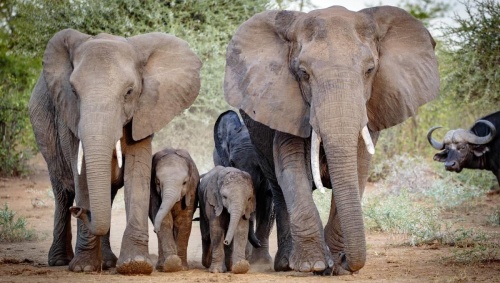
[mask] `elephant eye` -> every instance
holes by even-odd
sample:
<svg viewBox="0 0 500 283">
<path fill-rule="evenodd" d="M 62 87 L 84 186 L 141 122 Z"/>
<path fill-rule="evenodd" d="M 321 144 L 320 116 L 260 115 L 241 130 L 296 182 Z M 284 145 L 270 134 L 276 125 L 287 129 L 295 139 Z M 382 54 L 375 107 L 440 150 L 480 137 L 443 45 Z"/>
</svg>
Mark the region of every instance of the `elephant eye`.
<svg viewBox="0 0 500 283">
<path fill-rule="evenodd" d="M 368 75 L 372 73 L 374 69 L 374 67 L 370 67 L 366 72 L 366 75 Z"/>
<path fill-rule="evenodd" d="M 236 167 L 235 164 L 233 160 L 231 160 L 230 163 L 230 167 Z"/>
<path fill-rule="evenodd" d="M 309 75 L 305 69 L 306 68 L 300 67 L 298 73 L 299 78 L 306 80 L 308 80 L 310 76 Z"/>
<path fill-rule="evenodd" d="M 129 95 L 133 92 L 133 88 L 130 87 L 127 91 L 126 95 L 128 96 Z"/>
</svg>

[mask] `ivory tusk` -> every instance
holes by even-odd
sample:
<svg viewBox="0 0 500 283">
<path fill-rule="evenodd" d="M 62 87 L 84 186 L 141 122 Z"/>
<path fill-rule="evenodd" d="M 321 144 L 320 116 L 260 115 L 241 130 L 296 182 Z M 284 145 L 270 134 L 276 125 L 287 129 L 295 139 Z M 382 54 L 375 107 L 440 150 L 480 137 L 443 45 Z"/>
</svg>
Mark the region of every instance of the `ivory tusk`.
<svg viewBox="0 0 500 283">
<path fill-rule="evenodd" d="M 118 166 L 120 169 L 122 166 L 122 158 L 121 143 L 120 139 L 119 139 L 116 144 L 116 152 L 117 156 Z"/>
<path fill-rule="evenodd" d="M 79 141 L 78 153 L 77 162 L 77 171 L 79 176 L 81 173 L 83 157 L 84 154 L 83 153 L 82 143 L 83 142 Z"/>
<path fill-rule="evenodd" d="M 364 141 L 368 152 L 373 155 L 375 152 L 375 148 L 372 140 L 367 126 L 364 126 L 361 132 L 362 137 Z"/>
<path fill-rule="evenodd" d="M 319 151 L 321 140 L 313 129 L 312 131 L 311 140 L 311 166 L 314 183 L 321 193 L 325 193 L 325 189 L 323 185 L 322 184 L 319 165 L 320 167 L 319 160 Z"/>
</svg>

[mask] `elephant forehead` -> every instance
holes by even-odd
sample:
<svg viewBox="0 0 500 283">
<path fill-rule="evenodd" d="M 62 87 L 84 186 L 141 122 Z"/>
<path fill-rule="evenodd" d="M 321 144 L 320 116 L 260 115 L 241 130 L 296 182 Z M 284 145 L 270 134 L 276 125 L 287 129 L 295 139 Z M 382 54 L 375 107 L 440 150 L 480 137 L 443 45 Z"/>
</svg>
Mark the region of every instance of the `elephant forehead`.
<svg viewBox="0 0 500 283">
<path fill-rule="evenodd" d="M 83 61 L 89 61 L 94 64 L 105 65 L 109 65 L 110 63 L 117 64 L 121 62 L 126 63 L 137 62 L 139 58 L 137 53 L 133 47 L 125 41 L 126 42 L 107 39 L 95 39 L 93 40 L 88 40 L 77 48 L 74 55 L 74 61 L 78 62 Z"/>
</svg>

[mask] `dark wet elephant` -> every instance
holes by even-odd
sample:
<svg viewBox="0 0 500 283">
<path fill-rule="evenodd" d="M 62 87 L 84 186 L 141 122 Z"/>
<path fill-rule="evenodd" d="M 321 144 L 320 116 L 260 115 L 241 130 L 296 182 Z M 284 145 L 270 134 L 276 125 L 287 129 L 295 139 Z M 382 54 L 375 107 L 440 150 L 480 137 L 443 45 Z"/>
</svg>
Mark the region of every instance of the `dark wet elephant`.
<svg viewBox="0 0 500 283">
<path fill-rule="evenodd" d="M 261 247 L 255 248 L 251 244 L 247 244 L 247 250 L 250 250 L 249 260 L 252 264 L 257 263 L 268 264 L 272 263 L 272 258 L 269 253 L 269 236 L 271 232 L 274 220 L 274 215 L 272 203 L 272 194 L 266 178 L 260 166 L 258 155 L 251 141 L 248 131 L 236 112 L 230 110 L 221 114 L 216 121 L 214 128 L 214 138 L 215 148 L 213 154 L 214 164 L 229 167 L 233 167 L 249 173 L 252 178 L 255 191 L 256 203 L 256 214 L 255 212 L 256 224 L 255 235 L 260 242 Z M 251 220 L 250 225 L 255 224 Z"/>
</svg>

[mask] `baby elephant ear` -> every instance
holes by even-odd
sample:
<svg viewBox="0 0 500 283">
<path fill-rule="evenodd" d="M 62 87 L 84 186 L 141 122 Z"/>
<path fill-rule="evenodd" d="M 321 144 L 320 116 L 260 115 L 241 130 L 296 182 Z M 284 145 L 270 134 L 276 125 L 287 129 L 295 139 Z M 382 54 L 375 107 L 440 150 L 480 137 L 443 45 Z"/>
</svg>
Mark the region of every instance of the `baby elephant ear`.
<svg viewBox="0 0 500 283">
<path fill-rule="evenodd" d="M 200 74 L 201 62 L 185 41 L 168 34 L 156 32 L 136 36 L 128 38 L 129 42 L 141 53 L 144 64 L 142 72 L 143 76 L 143 87 L 139 104 L 132 121 L 132 135 L 134 140 L 140 140 L 160 130 L 177 115 L 192 104 L 198 95 L 200 87 Z"/>
<path fill-rule="evenodd" d="M 219 185 L 221 184 L 224 174 L 220 173 L 225 169 L 221 166 L 217 166 L 213 169 L 203 178 L 209 178 L 209 181 L 207 185 L 207 199 L 209 204 L 214 208 L 216 216 L 220 216 L 223 209 L 222 198 L 220 194 L 220 189 Z"/>
</svg>

